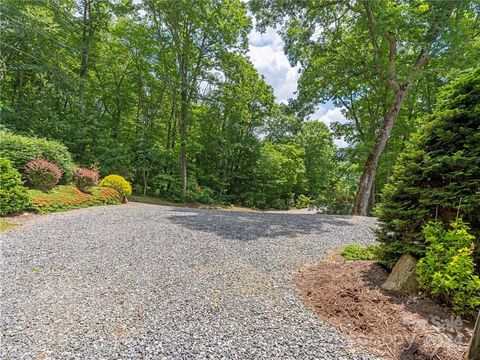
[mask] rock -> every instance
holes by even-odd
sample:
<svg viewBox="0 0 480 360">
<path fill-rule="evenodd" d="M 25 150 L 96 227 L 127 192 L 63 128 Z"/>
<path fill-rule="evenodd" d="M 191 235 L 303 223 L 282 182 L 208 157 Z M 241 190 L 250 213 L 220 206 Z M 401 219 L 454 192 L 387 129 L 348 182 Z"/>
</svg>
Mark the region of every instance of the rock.
<svg viewBox="0 0 480 360">
<path fill-rule="evenodd" d="M 381 287 L 386 290 L 391 290 L 403 292 L 411 294 L 416 293 L 418 290 L 419 284 L 416 275 L 416 267 L 418 262 L 413 256 L 409 254 L 405 254 L 398 260 L 393 269 L 386 282 Z"/>
</svg>

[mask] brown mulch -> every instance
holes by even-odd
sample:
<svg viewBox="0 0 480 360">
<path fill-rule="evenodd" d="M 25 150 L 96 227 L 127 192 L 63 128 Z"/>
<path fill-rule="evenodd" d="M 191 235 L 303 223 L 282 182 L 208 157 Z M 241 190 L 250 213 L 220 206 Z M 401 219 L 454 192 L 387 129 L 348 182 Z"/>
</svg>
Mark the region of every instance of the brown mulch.
<svg viewBox="0 0 480 360">
<path fill-rule="evenodd" d="M 331 324 L 362 347 L 369 349 L 371 353 L 386 359 L 405 360 L 439 359 L 444 360 L 461 360 L 472 332 L 473 323 L 460 320 L 450 313 L 446 308 L 424 296 L 411 296 L 383 290 L 380 286 L 388 276 L 387 272 L 375 261 L 346 261 L 339 254 L 335 254 L 320 263 L 305 268 L 296 274 L 295 282 L 305 305 L 315 311 L 319 317 Z"/>
</svg>

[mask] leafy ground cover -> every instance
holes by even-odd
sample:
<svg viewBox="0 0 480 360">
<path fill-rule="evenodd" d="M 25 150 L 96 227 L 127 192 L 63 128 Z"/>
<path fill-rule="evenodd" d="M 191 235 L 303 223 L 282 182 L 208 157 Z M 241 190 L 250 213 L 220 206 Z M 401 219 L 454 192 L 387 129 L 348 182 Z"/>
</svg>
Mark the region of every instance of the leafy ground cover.
<svg viewBox="0 0 480 360">
<path fill-rule="evenodd" d="M 0 232 L 1 232 L 12 229 L 13 228 L 17 226 L 17 224 L 13 224 L 11 223 L 0 219 Z"/>
<path fill-rule="evenodd" d="M 379 245 L 372 245 L 364 246 L 357 244 L 348 245 L 342 250 L 341 255 L 347 260 L 376 260 L 378 257 Z"/>
<path fill-rule="evenodd" d="M 104 187 L 92 187 L 88 193 L 82 192 L 72 185 L 59 185 L 47 193 L 37 190 L 29 189 L 28 192 L 31 204 L 31 210 L 38 213 L 44 213 L 69 210 L 79 208 L 100 205 L 112 205 L 121 203 L 121 196 L 116 190 Z"/>
</svg>

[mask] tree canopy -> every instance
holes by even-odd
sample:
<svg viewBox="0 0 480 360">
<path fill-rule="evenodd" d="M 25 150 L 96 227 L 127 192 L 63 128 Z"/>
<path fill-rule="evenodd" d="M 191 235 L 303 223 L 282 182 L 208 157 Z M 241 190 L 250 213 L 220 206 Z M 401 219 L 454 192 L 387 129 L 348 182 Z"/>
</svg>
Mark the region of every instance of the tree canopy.
<svg viewBox="0 0 480 360">
<path fill-rule="evenodd" d="M 0 41 L 0 132 L 59 141 L 65 145 L 78 165 L 98 167 L 102 175 L 120 174 L 132 182 L 136 194 L 164 197 L 172 200 L 235 203 L 260 207 L 283 207 L 313 203 L 324 211 L 367 213 L 377 199 L 410 135 L 421 124 L 417 119 L 435 109 L 437 89 L 466 69 L 478 66 L 479 44 L 479 6 L 474 1 L 380 0 L 257 1 L 223 0 L 176 1 L 162 0 L 125 1 L 107 0 L 4 0 L 0 6 L 2 33 Z M 299 65 L 301 73 L 297 97 L 284 104 L 277 103 L 272 88 L 258 72 L 248 57 L 248 36 L 253 26 L 253 16 L 258 30 L 274 25 L 285 41 L 285 51 L 293 65 Z M 310 117 L 316 106 L 328 101 L 340 108 L 346 119 L 329 127 Z M 339 149 L 334 140 L 341 137 L 349 146 Z"/>
</svg>

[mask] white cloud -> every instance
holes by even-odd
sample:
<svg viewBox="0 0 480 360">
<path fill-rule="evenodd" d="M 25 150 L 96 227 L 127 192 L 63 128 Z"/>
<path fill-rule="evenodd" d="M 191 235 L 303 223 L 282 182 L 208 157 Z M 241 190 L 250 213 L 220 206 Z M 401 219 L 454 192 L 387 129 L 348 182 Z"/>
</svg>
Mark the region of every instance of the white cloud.
<svg viewBox="0 0 480 360">
<path fill-rule="evenodd" d="M 249 56 L 253 64 L 260 74 L 265 77 L 265 81 L 273 87 L 277 102 L 281 102 L 285 103 L 289 98 L 294 98 L 297 90 L 297 82 L 300 75 L 298 71 L 300 67 L 297 63 L 293 68 L 290 64 L 287 57 L 283 51 L 284 42 L 278 34 L 275 29 L 270 27 L 263 34 L 253 29 L 249 35 Z M 331 123 L 336 121 L 344 123 L 346 120 L 340 108 L 337 108 L 330 102 L 319 106 L 314 114 L 309 118 L 322 121 L 330 127 Z M 339 147 L 344 147 L 348 144 L 342 139 L 336 139 L 335 142 Z"/>
<path fill-rule="evenodd" d="M 265 78 L 266 82 L 273 87 L 277 102 L 286 102 L 288 98 L 294 97 L 297 89 L 297 81 L 299 77 L 298 70 L 299 66 L 292 67 L 283 51 L 283 41 L 274 28 L 268 28 L 265 33 L 260 33 L 253 29 L 249 36 L 249 57 L 256 68 Z"/>
<path fill-rule="evenodd" d="M 319 108 L 316 113 L 312 116 L 312 118 L 321 120 L 323 122 L 329 126 L 334 122 L 346 123 L 346 119 L 342 112 L 342 109 L 337 107 L 329 108 L 329 104 L 325 104 L 325 106 Z"/>
</svg>

